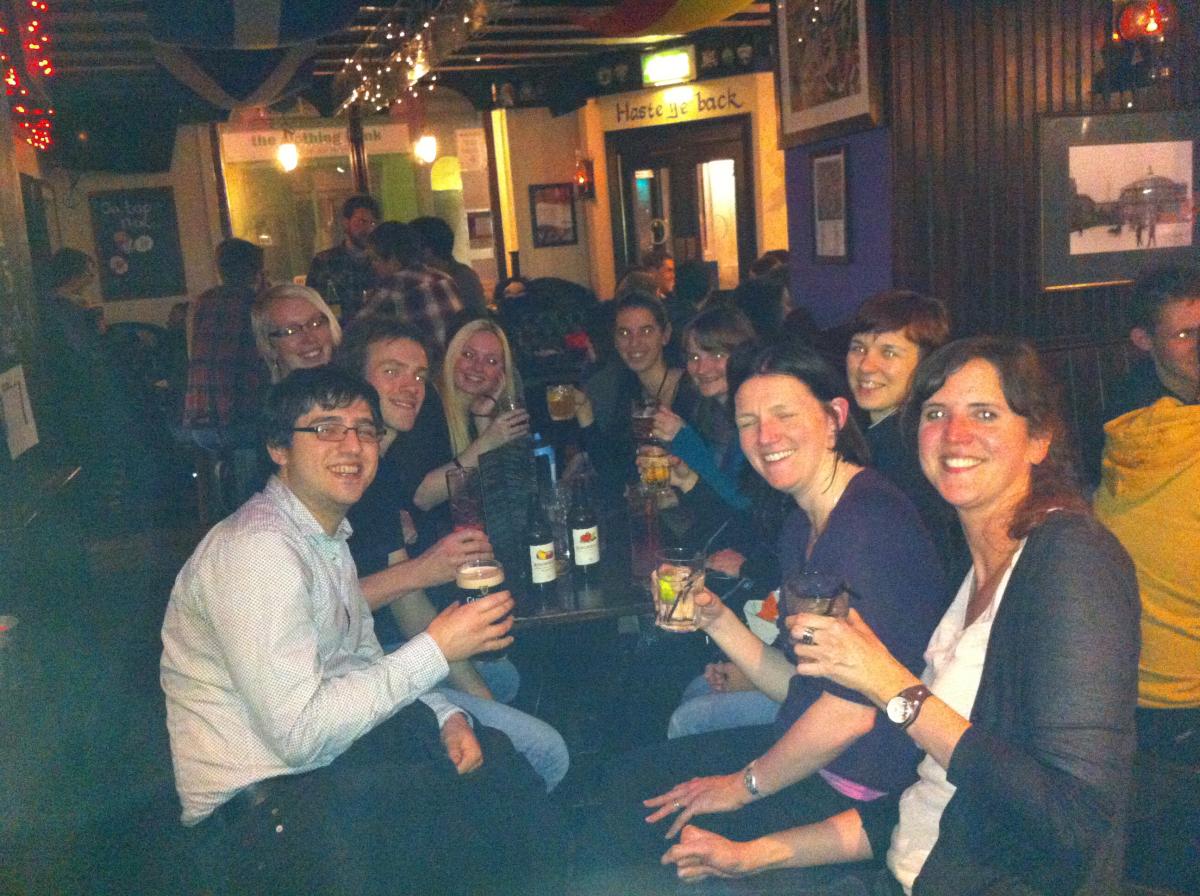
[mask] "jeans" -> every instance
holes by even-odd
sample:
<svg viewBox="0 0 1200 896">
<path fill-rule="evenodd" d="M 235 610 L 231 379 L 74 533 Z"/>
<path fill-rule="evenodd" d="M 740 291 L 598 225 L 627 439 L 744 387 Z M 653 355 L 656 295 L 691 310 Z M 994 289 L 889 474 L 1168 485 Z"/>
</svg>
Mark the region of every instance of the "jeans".
<svg viewBox="0 0 1200 896">
<path fill-rule="evenodd" d="M 470 713 L 479 724 L 499 730 L 509 738 L 516 750 L 524 756 L 545 784 L 547 793 L 552 791 L 567 773 L 570 761 L 568 749 L 563 738 L 553 727 L 537 718 L 495 700 L 487 700 L 451 688 L 438 688 L 439 692 L 451 702 Z"/>
<path fill-rule="evenodd" d="M 702 674 L 693 679 L 683 692 L 680 705 L 671 716 L 668 726 L 668 738 L 673 739 L 720 730 L 768 724 L 774 721 L 780 705 L 760 691 L 714 692 Z"/>
<path fill-rule="evenodd" d="M 472 664 L 491 692 L 495 701 L 504 704 L 509 704 L 514 700 L 518 692 L 520 684 L 520 674 L 515 665 L 507 658 L 492 660 L 473 660 Z"/>
</svg>

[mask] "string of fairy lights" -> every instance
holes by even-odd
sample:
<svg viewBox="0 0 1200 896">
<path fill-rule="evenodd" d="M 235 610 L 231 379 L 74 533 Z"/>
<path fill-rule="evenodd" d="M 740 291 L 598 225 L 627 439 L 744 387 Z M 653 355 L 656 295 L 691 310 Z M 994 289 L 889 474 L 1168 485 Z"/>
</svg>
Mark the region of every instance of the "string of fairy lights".
<svg viewBox="0 0 1200 896">
<path fill-rule="evenodd" d="M 43 0 L 28 0 L 27 17 L 18 17 L 18 21 L 11 25 L 0 15 L 0 76 L 3 80 L 14 123 L 22 137 L 38 150 L 47 150 L 52 144 L 54 110 L 49 104 L 38 101 L 31 88 L 37 79 L 51 77 L 55 72 L 47 50 L 51 39 L 44 25 L 49 6 Z"/>
<path fill-rule="evenodd" d="M 485 26 L 490 16 L 516 5 L 516 0 L 442 0 L 425 3 L 398 2 L 374 29 L 353 56 L 345 58 L 338 80 L 347 85 L 353 85 L 338 112 L 356 103 L 375 111 L 381 111 L 410 97 L 416 97 L 421 89 L 434 90 L 437 76 L 434 70 L 439 63 L 462 48 L 472 36 Z"/>
</svg>

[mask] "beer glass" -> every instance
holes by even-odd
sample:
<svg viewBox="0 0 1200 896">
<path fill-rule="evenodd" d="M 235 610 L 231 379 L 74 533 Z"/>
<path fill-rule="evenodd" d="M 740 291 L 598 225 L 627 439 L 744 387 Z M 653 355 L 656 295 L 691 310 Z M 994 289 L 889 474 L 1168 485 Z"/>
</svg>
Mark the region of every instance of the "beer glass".
<svg viewBox="0 0 1200 896">
<path fill-rule="evenodd" d="M 484 598 L 493 593 L 505 590 L 505 575 L 503 566 L 497 559 L 470 559 L 459 566 L 456 575 L 456 586 L 459 593 L 459 599 L 465 604 Z M 472 659 L 483 660 L 494 660 L 504 657 L 506 650 L 477 653 Z"/>
<path fill-rule="evenodd" d="M 654 399 L 638 399 L 633 402 L 631 414 L 633 436 L 636 441 L 643 443 L 653 442 L 654 417 L 659 407 L 658 401 Z"/>
<path fill-rule="evenodd" d="M 670 479 L 670 467 L 668 451 L 657 445 L 647 445 L 638 450 L 638 464 L 641 481 L 649 489 L 656 492 L 665 491 L 668 487 Z"/>
<path fill-rule="evenodd" d="M 569 384 L 560 384 L 546 385 L 546 400 L 550 419 L 556 421 L 565 421 L 574 417 L 575 407 L 574 388 Z"/>
</svg>

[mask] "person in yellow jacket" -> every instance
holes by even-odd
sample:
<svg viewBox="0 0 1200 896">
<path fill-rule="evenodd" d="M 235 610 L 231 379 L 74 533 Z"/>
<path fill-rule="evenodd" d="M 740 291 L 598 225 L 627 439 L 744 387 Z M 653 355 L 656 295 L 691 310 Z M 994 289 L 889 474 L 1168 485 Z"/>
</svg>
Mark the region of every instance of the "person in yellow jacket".
<svg viewBox="0 0 1200 896">
<path fill-rule="evenodd" d="M 1192 765 L 1200 762 L 1200 406 L 1166 396 L 1149 406 L 1125 414 L 1106 424 L 1101 484 L 1095 495 L 1095 514 L 1116 535 L 1135 562 L 1142 604 L 1137 723 L 1140 748 L 1174 761 Z"/>
</svg>

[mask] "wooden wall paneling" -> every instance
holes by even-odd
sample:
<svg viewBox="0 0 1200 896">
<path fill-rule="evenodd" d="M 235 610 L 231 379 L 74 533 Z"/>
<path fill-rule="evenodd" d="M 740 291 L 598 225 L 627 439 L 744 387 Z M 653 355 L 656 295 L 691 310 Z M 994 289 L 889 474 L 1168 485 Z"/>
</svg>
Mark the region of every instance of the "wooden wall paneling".
<svg viewBox="0 0 1200 896">
<path fill-rule="evenodd" d="M 936 293 L 950 304 L 958 332 L 996 332 L 1026 335 L 1045 345 L 1102 343 L 1124 338 L 1128 286 L 1043 294 L 1040 288 L 1040 200 L 1037 168 L 1039 120 L 1045 114 L 1075 115 L 1121 111 L 1131 99 L 1139 111 L 1179 108 L 1200 103 L 1200 5 L 1176 4 L 1181 20 L 1170 54 L 1173 77 L 1135 94 L 1099 96 L 1091 91 L 1109 25 L 1110 0 L 889 0 L 889 121 L 892 137 L 896 212 L 893 225 L 894 263 L 897 284 Z"/>
</svg>

